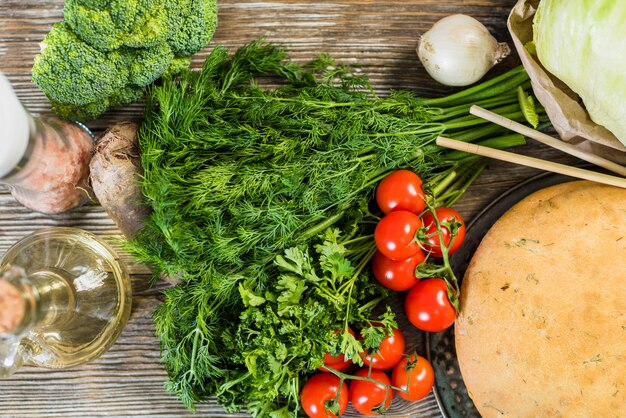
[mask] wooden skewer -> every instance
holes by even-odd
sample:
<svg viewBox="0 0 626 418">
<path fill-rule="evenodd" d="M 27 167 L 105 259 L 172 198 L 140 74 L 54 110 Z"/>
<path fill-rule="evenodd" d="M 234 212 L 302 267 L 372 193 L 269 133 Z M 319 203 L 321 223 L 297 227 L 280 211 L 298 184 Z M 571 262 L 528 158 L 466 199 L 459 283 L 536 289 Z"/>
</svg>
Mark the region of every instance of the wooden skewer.
<svg viewBox="0 0 626 418">
<path fill-rule="evenodd" d="M 626 177 L 626 167 L 596 155 L 583 151 L 572 145 L 561 141 L 541 132 L 487 110 L 475 105 L 470 108 L 470 113 L 501 126 L 528 137 L 581 159 Z"/>
<path fill-rule="evenodd" d="M 516 154 L 509 152 L 460 141 L 440 136 L 436 141 L 437 145 L 444 147 L 508 162 L 514 163 L 542 170 L 549 171 L 565 175 L 623 188 L 626 188 L 626 179 L 618 177 L 595 172 L 535 158 Z"/>
</svg>

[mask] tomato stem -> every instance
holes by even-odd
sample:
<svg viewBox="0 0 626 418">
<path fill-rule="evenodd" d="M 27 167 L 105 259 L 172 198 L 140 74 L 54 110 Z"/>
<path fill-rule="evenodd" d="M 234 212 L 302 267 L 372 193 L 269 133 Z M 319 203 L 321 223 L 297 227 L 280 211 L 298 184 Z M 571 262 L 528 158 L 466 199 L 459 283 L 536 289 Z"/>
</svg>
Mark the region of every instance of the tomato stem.
<svg viewBox="0 0 626 418">
<path fill-rule="evenodd" d="M 328 365 L 324 365 L 324 368 L 335 375 L 340 378 L 342 382 L 345 380 L 358 380 L 370 382 L 387 388 L 393 390 L 401 391 L 405 393 L 409 392 L 399 387 L 394 386 L 391 384 L 386 384 L 378 381 L 371 378 L 371 373 L 372 369 L 370 364 L 368 376 L 364 377 L 365 376 L 358 376 L 345 373 L 335 369 Z"/>
<path fill-rule="evenodd" d="M 450 242 L 446 246 L 444 239 L 442 229 L 442 224 L 436 214 L 435 208 L 431 203 L 427 201 L 427 209 L 432 213 L 437 229 L 437 234 L 439 238 L 439 246 L 441 251 L 443 264 L 441 271 L 444 273 L 441 278 L 446 282 L 448 290 L 448 298 L 457 313 L 459 312 L 459 296 L 460 290 L 457 278 L 450 264 L 449 257 L 449 249 L 452 245 L 457 235 L 455 228 L 450 228 Z"/>
</svg>

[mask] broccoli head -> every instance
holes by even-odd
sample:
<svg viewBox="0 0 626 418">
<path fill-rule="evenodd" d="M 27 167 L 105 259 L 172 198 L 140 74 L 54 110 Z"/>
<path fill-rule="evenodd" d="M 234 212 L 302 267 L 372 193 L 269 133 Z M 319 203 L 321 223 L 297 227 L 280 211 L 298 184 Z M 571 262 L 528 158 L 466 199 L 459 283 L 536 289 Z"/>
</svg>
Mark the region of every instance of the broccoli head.
<svg viewBox="0 0 626 418">
<path fill-rule="evenodd" d="M 49 98 L 53 109 L 59 116 L 84 120 L 94 119 L 109 108 L 128 104 L 141 98 L 147 86 L 164 75 L 173 75 L 188 67 L 192 55 L 208 44 L 215 31 L 217 19 L 217 9 L 216 0 L 67 0 L 64 9 L 64 21 L 54 25 L 42 43 L 41 53 L 36 57 L 32 71 L 33 80 Z"/>
</svg>

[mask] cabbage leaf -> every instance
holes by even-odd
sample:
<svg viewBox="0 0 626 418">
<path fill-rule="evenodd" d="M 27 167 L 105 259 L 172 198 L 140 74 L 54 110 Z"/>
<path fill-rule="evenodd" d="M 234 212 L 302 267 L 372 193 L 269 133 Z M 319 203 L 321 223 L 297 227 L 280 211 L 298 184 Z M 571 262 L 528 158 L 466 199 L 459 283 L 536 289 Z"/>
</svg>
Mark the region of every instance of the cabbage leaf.
<svg viewBox="0 0 626 418">
<path fill-rule="evenodd" d="M 592 120 L 610 130 L 622 143 L 626 144 L 626 0 L 542 0 L 534 17 L 534 42 L 539 60 L 545 68 L 580 96 Z"/>
</svg>

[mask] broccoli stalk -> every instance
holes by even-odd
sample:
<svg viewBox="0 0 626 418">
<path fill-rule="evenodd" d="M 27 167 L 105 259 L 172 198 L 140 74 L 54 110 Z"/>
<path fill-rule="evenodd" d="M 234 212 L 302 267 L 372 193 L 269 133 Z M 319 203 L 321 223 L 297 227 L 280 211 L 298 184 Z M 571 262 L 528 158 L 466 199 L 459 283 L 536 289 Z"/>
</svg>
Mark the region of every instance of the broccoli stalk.
<svg viewBox="0 0 626 418">
<path fill-rule="evenodd" d="M 188 67 L 192 55 L 207 45 L 214 33 L 217 22 L 217 0 L 67 0 L 64 9 L 64 21 L 54 24 L 42 43 L 40 54 L 36 57 L 32 71 L 32 79 L 46 95 L 52 104 L 53 111 L 62 117 L 83 120 L 95 119 L 108 109 L 134 102 L 143 96 L 147 86 L 164 75 L 173 75 Z"/>
</svg>

